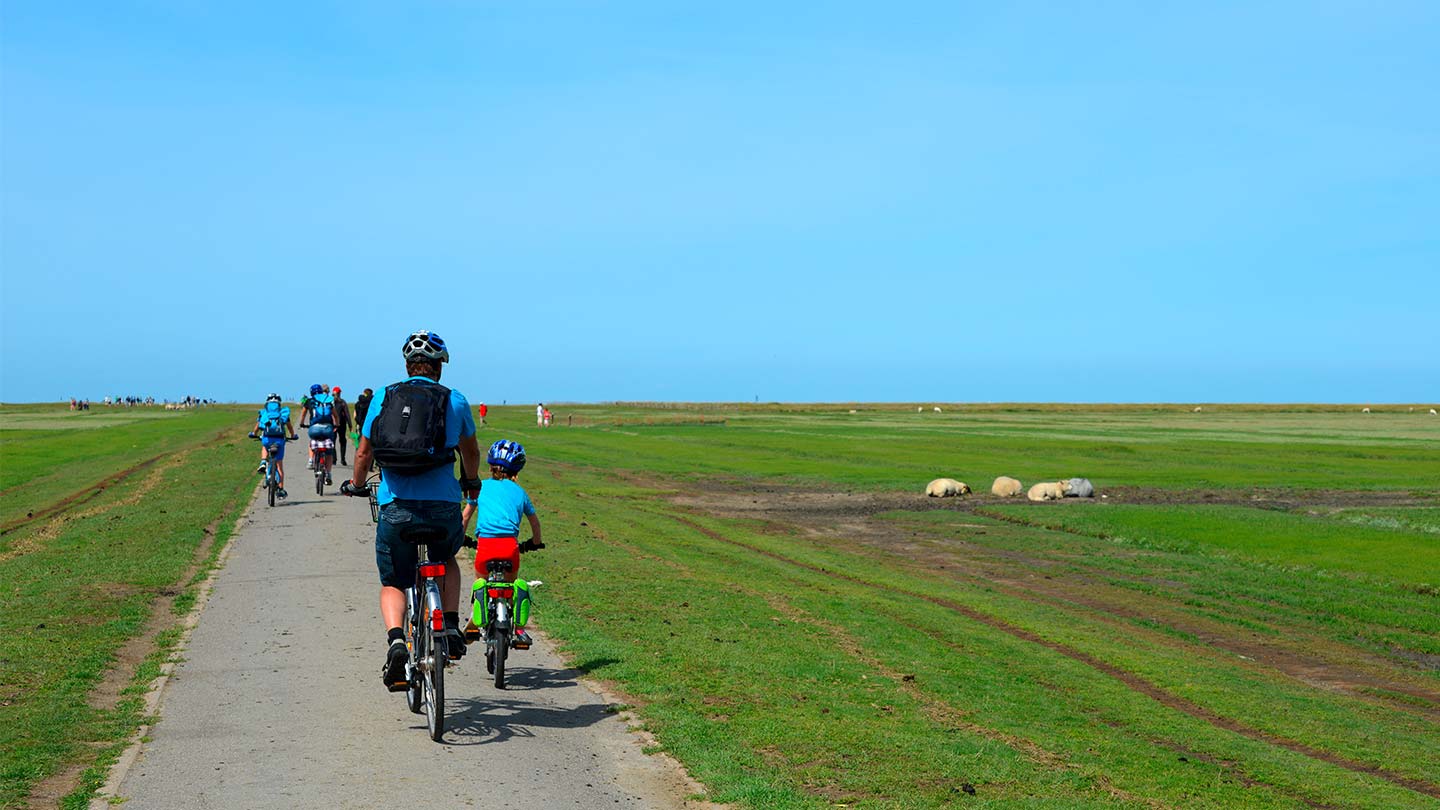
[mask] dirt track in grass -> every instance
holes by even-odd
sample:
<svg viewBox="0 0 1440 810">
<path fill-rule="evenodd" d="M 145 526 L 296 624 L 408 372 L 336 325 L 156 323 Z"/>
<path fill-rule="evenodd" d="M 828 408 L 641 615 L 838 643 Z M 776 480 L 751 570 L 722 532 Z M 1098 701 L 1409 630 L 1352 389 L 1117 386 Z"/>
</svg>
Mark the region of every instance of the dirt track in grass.
<svg viewBox="0 0 1440 810">
<path fill-rule="evenodd" d="M 1308 685 L 1440 723 L 1440 692 L 1413 661 L 1387 657 L 1289 626 L 1279 635 L 1263 635 L 1186 610 L 1174 593 L 1148 593 L 1107 583 L 1112 577 L 1070 563 L 1083 561 L 1081 550 L 1034 553 L 982 541 L 994 524 L 946 524 L 946 528 L 971 528 L 972 538 L 946 537 L 876 516 L 886 513 L 942 510 L 966 513 L 985 506 L 1024 504 L 1037 509 L 1086 508 L 1091 505 L 1078 499 L 1047 503 L 986 495 L 940 499 L 907 493 L 847 491 L 747 483 L 708 481 L 668 495 L 668 500 L 691 514 L 758 521 L 767 533 L 808 539 L 818 543 L 886 556 L 891 563 L 990 587 L 1018 597 L 1083 615 L 1134 633 L 1137 621 L 1158 622 L 1189 638 L 1166 637 L 1166 643 L 1186 647 L 1198 655 L 1218 656 L 1252 671 L 1283 676 Z M 1247 725 L 1172 694 L 1120 668 L 996 618 L 944 600 L 929 599 L 1011 634 L 1046 646 L 1105 673 L 1161 703 L 1220 727 L 1356 771 L 1371 774 L 1439 798 L 1440 784 L 1405 778 Z M 1223 504 L 1267 509 L 1385 507 L 1435 504 L 1433 500 L 1395 492 L 1349 492 L 1301 493 L 1267 490 L 1226 492 L 1132 489 L 1108 490 L 1106 502 L 1140 504 Z M 696 523 L 677 518 L 713 538 L 733 542 Z"/>
</svg>

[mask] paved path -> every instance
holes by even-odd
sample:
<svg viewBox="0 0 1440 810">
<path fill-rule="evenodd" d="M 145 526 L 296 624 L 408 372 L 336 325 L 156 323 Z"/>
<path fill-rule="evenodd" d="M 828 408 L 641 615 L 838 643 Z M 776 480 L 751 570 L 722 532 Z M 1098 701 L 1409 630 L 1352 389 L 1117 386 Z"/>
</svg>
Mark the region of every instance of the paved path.
<svg viewBox="0 0 1440 810">
<path fill-rule="evenodd" d="M 161 701 L 159 722 L 118 788 L 127 808 L 375 808 L 420 806 L 627 807 L 680 808 L 686 790 L 673 764 L 640 753 L 641 742 L 605 706 L 605 702 L 563 667 L 542 637 L 531 650 L 511 652 L 508 690 L 499 691 L 487 680 L 482 656 L 471 654 L 446 673 L 447 730 L 443 744 L 428 739 L 423 716 L 408 712 L 403 694 L 384 691 L 378 675 L 384 652 L 370 516 L 364 500 L 315 494 L 300 452 L 291 453 L 290 500 L 272 509 L 258 500 L 235 538 L 229 557 Z M 349 471 L 336 468 L 336 485 Z"/>
</svg>

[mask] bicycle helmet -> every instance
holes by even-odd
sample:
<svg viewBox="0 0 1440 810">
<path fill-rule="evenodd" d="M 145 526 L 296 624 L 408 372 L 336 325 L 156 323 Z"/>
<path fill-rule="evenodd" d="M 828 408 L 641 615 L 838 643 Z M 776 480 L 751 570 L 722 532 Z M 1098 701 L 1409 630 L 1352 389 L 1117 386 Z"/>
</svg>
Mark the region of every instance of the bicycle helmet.
<svg viewBox="0 0 1440 810">
<path fill-rule="evenodd" d="M 309 392 L 311 396 L 315 396 L 320 394 L 324 388 L 319 384 L 312 384 L 310 387 Z"/>
<path fill-rule="evenodd" d="M 333 389 L 332 393 L 337 396 L 341 394 L 341 387 L 335 386 Z"/>
<path fill-rule="evenodd" d="M 448 362 L 449 358 L 448 350 L 444 341 L 438 334 L 425 330 L 418 330 L 408 337 L 402 347 L 402 353 L 405 360 L 423 359 L 442 362 Z"/>
<path fill-rule="evenodd" d="M 487 464 L 500 467 L 510 474 L 518 474 L 526 463 L 526 455 L 523 446 L 517 442 L 506 440 L 498 440 L 490 447 L 487 457 Z"/>
<path fill-rule="evenodd" d="M 266 405 L 272 402 L 277 403 L 282 403 L 282 397 L 277 393 L 272 393 L 267 396 L 266 401 Z"/>
</svg>

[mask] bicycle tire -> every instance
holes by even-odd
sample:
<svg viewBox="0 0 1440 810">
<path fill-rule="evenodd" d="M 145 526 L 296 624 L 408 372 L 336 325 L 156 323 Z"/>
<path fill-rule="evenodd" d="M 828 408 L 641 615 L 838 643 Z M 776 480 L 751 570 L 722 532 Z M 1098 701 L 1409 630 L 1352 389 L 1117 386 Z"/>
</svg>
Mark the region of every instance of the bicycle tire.
<svg viewBox="0 0 1440 810">
<path fill-rule="evenodd" d="M 323 496 L 324 492 L 324 474 L 318 472 L 315 479 L 317 495 Z"/>
<path fill-rule="evenodd" d="M 268 504 L 271 508 L 275 506 L 278 487 L 273 477 L 272 477 L 267 480 Z"/>
<path fill-rule="evenodd" d="M 427 726 L 432 741 L 441 742 L 444 731 L 444 672 L 449 653 L 444 636 L 436 637 L 432 628 L 427 623 L 424 635 L 429 639 L 428 652 L 430 663 L 424 675 L 427 694 L 425 695 Z"/>
<path fill-rule="evenodd" d="M 495 633 L 494 646 L 493 667 L 494 683 L 495 687 L 502 690 L 506 689 L 506 662 L 510 641 L 510 634 L 507 630 Z"/>
</svg>

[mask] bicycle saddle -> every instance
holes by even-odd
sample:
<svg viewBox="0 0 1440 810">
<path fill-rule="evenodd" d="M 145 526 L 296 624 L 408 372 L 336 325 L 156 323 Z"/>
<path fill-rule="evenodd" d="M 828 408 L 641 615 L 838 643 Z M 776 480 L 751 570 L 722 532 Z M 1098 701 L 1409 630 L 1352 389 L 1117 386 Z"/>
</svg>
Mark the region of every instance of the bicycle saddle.
<svg viewBox="0 0 1440 810">
<path fill-rule="evenodd" d="M 511 573 L 513 567 L 511 561 L 504 559 L 492 559 L 487 562 L 486 567 L 488 572 L 493 575 L 498 574 L 502 575 Z"/>
<path fill-rule="evenodd" d="M 400 530 L 400 539 L 405 542 L 417 545 L 428 545 L 442 543 L 446 538 L 447 532 L 442 529 L 431 527 L 408 527 Z"/>
</svg>

